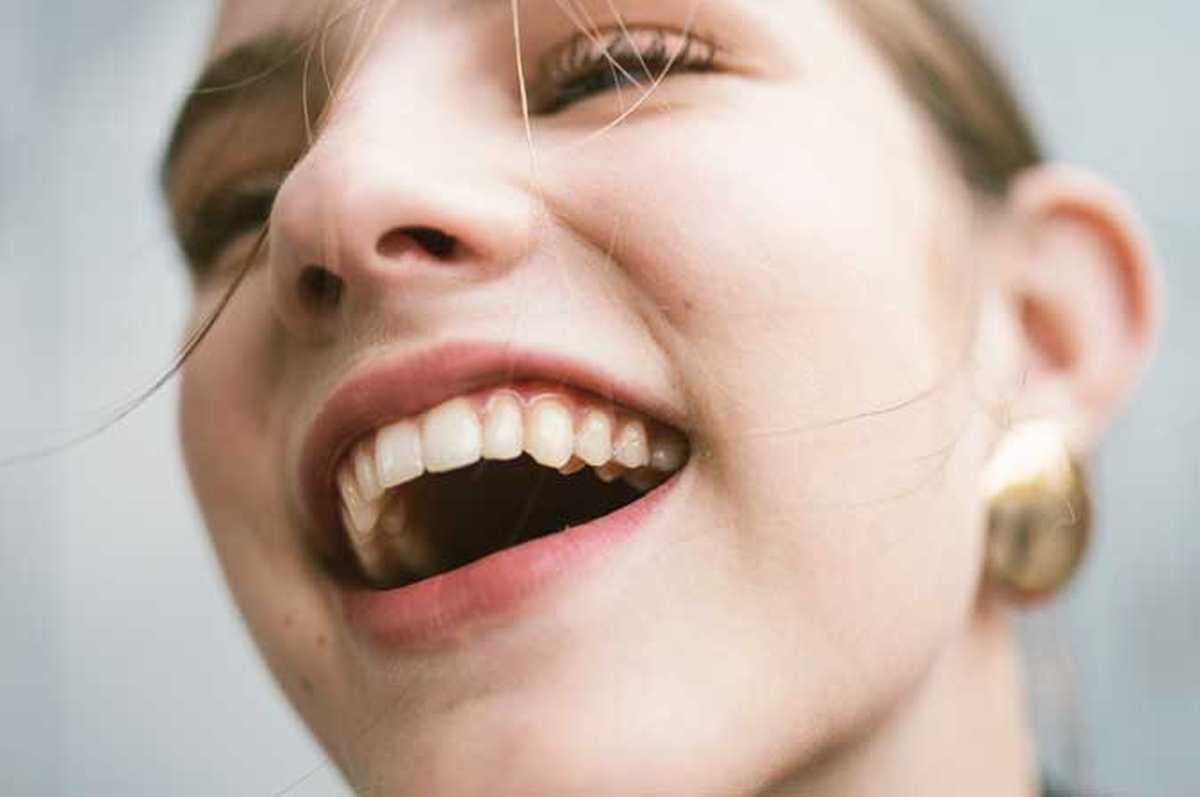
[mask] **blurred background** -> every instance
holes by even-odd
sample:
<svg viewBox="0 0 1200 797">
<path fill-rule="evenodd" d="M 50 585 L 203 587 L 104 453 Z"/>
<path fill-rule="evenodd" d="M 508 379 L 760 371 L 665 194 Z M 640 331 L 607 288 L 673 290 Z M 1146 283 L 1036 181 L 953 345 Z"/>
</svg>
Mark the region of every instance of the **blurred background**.
<svg viewBox="0 0 1200 797">
<path fill-rule="evenodd" d="M 1130 192 L 1148 220 L 1168 274 L 1169 326 L 1149 382 L 1116 425 L 1094 463 L 1099 492 L 1100 533 L 1085 573 L 1065 599 L 1022 620 L 1032 664 L 1030 690 L 1044 761 L 1094 795 L 1200 795 L 1200 533 L 1200 290 L 1198 206 L 1200 119 L 1194 80 L 1200 72 L 1200 6 L 1176 0 L 1101 3 L 1096 0 L 988 0 L 974 3 L 984 28 L 997 44 L 1055 155 L 1104 171 Z M 174 430 L 176 388 L 172 383 L 119 426 L 63 454 L 0 471 L 0 791 L 6 794 L 343 795 L 345 790 L 265 672 L 227 594 L 187 487 Z M 155 164 L 172 116 L 201 59 L 214 10 L 202 0 L 7 0 L 0 30 L 0 74 L 7 76 L 0 108 L 0 277 L 0 457 L 47 441 L 55 428 L 78 430 L 169 362 L 186 322 L 187 284 L 157 198 Z"/>
</svg>

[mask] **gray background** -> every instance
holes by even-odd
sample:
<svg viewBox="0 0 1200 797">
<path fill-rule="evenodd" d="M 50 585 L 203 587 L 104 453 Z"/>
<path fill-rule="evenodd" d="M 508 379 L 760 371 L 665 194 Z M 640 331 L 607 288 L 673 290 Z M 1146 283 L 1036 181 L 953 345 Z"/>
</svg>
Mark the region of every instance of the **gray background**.
<svg viewBox="0 0 1200 797">
<path fill-rule="evenodd" d="M 1026 619 L 1023 630 L 1038 662 L 1030 681 L 1046 761 L 1083 780 L 1091 794 L 1200 795 L 1200 541 L 1194 529 L 1200 494 L 1198 383 L 1200 273 L 1191 261 L 1200 248 L 1196 188 L 1200 183 L 1200 102 L 1195 89 L 1200 7 L 1184 1 L 988 0 L 981 8 L 1054 152 L 1109 174 L 1131 193 L 1148 218 L 1169 275 L 1170 322 L 1157 364 L 1144 389 L 1117 424 L 1097 459 L 1102 530 L 1085 576 L 1065 600 Z M 340 795 L 339 783 L 266 675 L 228 597 L 186 487 L 175 438 L 173 384 L 119 426 L 65 454 L 0 472 L 0 791 L 6 794 Z M 86 428 L 88 419 L 147 380 L 169 359 L 183 327 L 187 290 L 155 191 L 153 165 L 170 117 L 200 58 L 212 10 L 200 0 L 8 0 L 0 17 L 0 262 L 0 455 Z"/>
</svg>

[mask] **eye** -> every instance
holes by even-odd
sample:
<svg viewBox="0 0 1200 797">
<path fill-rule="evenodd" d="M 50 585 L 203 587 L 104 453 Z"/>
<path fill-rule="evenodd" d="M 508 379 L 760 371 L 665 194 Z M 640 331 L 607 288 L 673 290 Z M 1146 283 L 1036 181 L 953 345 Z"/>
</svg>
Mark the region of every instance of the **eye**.
<svg viewBox="0 0 1200 797">
<path fill-rule="evenodd" d="M 606 31 L 592 36 L 581 33 L 552 55 L 545 70 L 547 84 L 536 106 L 539 113 L 552 114 L 588 97 L 623 86 L 648 86 L 667 76 L 679 72 L 704 72 L 713 70 L 717 48 L 715 44 L 690 33 L 655 27 L 640 27 Z"/>
<path fill-rule="evenodd" d="M 208 272 L 226 249 L 243 236 L 258 233 L 267 222 L 280 184 L 277 178 L 246 181 L 216 191 L 201 201 L 193 211 L 179 221 L 179 236 L 183 250 L 193 270 L 200 274 Z"/>
</svg>

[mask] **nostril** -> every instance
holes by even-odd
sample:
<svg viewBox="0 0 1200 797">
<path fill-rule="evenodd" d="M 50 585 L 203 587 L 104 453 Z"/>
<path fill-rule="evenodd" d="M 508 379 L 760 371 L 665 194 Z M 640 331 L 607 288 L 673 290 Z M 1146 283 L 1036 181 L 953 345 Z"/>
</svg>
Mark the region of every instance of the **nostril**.
<svg viewBox="0 0 1200 797">
<path fill-rule="evenodd" d="M 439 261 L 451 258 L 454 254 L 458 244 L 457 240 L 453 237 L 433 228 L 416 226 L 393 229 L 381 237 L 377 245 L 377 251 L 382 257 L 389 258 L 397 257 L 415 244 Z"/>
<path fill-rule="evenodd" d="M 311 311 L 317 312 L 329 310 L 337 306 L 340 302 L 344 285 L 343 280 L 338 276 L 323 267 L 312 265 L 304 268 L 299 277 L 298 291 L 302 304 Z"/>
</svg>

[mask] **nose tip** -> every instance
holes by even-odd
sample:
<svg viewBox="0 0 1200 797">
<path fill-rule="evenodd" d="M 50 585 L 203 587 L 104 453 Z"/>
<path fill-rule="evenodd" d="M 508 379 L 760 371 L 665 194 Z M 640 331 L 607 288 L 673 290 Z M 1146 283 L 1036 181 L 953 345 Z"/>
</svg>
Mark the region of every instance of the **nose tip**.
<svg viewBox="0 0 1200 797">
<path fill-rule="evenodd" d="M 271 222 L 270 280 L 277 311 L 287 327 L 302 335 L 328 334 L 337 321 L 396 301 L 419 302 L 423 291 L 461 283 L 467 273 L 473 282 L 503 273 L 529 249 L 535 212 L 528 194 L 481 168 L 469 174 L 440 174 L 380 158 L 373 162 L 359 153 L 330 156 L 317 148 L 298 164 L 277 194 Z"/>
</svg>

